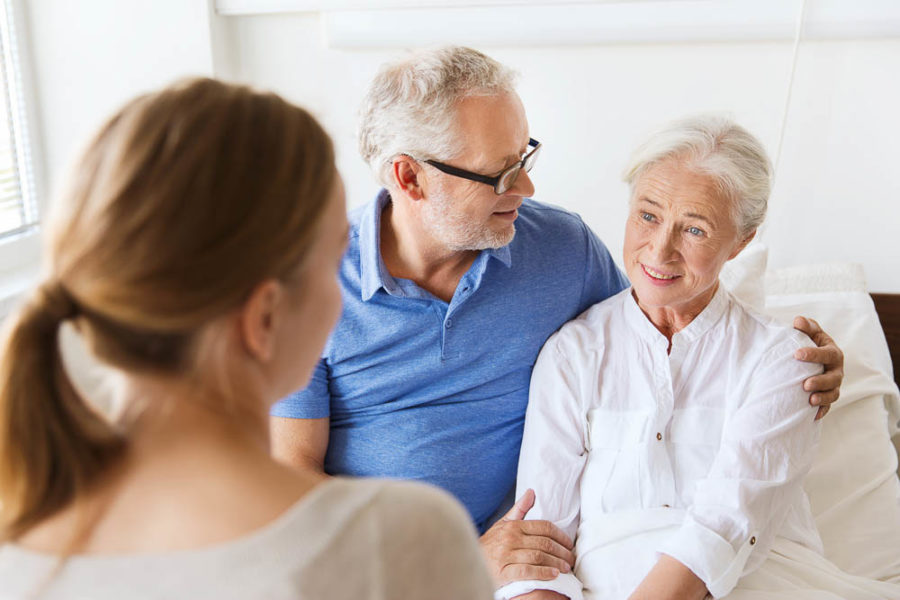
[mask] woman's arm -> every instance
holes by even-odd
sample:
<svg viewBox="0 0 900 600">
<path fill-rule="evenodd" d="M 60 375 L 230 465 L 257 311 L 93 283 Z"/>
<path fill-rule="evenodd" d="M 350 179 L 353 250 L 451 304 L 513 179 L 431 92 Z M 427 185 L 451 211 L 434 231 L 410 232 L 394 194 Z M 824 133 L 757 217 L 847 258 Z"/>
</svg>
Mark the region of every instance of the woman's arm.
<svg viewBox="0 0 900 600">
<path fill-rule="evenodd" d="M 689 569 L 674 558 L 663 555 L 640 584 L 629 597 L 629 600 L 702 600 L 707 594 L 706 584 Z"/>
<path fill-rule="evenodd" d="M 680 563 L 705 583 L 710 593 L 716 597 L 728 595 L 742 575 L 758 567 L 764 560 L 792 505 L 802 499 L 802 481 L 812 464 L 818 433 L 814 407 L 809 406 L 808 397 L 802 386 L 804 380 L 815 372 L 821 372 L 821 366 L 797 362 L 792 355 L 801 346 L 798 335 L 794 335 L 770 349 L 751 370 L 740 375 L 748 379 L 743 387 L 748 391 L 728 416 L 717 453 L 706 476 L 694 483 L 694 495 L 681 528 L 657 550 Z"/>
<path fill-rule="evenodd" d="M 587 453 L 585 446 L 585 413 L 579 385 L 578 368 L 573 366 L 559 343 L 564 331 L 550 338 L 540 353 L 533 371 L 522 446 L 519 461 L 517 493 L 521 497 L 529 488 L 535 492 L 535 503 L 527 515 L 528 519 L 547 520 L 559 527 L 570 539 L 574 540 L 578 525 L 580 509 L 580 479 Z M 510 598 L 535 590 L 552 590 L 575 600 L 581 600 L 581 584 L 571 572 L 561 572 L 555 579 L 548 581 L 535 580 L 514 582 L 498 590 L 499 595 Z"/>
</svg>

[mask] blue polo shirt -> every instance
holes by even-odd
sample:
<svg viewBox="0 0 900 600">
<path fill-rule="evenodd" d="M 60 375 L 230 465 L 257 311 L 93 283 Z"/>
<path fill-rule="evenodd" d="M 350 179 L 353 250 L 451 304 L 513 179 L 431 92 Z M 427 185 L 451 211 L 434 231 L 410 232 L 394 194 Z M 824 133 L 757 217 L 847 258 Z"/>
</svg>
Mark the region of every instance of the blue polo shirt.
<svg viewBox="0 0 900 600">
<path fill-rule="evenodd" d="M 483 250 L 461 280 L 449 305 L 409 280 L 391 277 L 382 260 L 380 250 L 380 216 L 391 196 L 383 189 L 373 202 L 352 213 L 349 246 L 339 274 L 345 309 L 307 388 L 274 405 L 273 416 L 301 418 L 330 417 L 330 438 L 324 466 L 327 473 L 413 479 L 435 484 L 454 494 L 467 508 L 482 532 L 515 482 L 532 366 L 545 340 L 562 325 L 592 305 L 623 290 L 628 284 L 602 243 L 574 213 L 527 199 L 519 209 L 514 240 L 504 248 Z"/>
</svg>

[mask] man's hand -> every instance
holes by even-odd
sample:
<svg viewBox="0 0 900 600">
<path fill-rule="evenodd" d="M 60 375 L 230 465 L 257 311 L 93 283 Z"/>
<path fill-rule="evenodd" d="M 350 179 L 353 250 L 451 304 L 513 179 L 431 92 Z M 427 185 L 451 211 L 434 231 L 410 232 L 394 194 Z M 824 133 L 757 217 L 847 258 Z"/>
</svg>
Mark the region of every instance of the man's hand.
<svg viewBox="0 0 900 600">
<path fill-rule="evenodd" d="M 825 333 L 816 321 L 799 316 L 794 319 L 794 328 L 806 334 L 816 344 L 817 348 L 803 348 L 796 351 L 794 355 L 796 359 L 806 362 L 818 363 L 824 365 L 826 371 L 822 374 L 810 377 L 804 381 L 804 390 L 811 392 L 810 403 L 819 407 L 816 417 L 816 421 L 825 416 L 829 410 L 831 404 L 838 400 L 840 393 L 840 386 L 844 375 L 843 368 L 844 357 L 842 352 L 836 345 L 831 337 Z"/>
<path fill-rule="evenodd" d="M 561 572 L 568 573 L 574 565 L 573 543 L 564 532 L 549 521 L 537 520 L 522 520 L 534 504 L 535 495 L 529 488 L 504 517 L 498 521 L 481 537 L 480 542 L 491 574 L 497 587 L 519 580 L 552 580 Z"/>
</svg>

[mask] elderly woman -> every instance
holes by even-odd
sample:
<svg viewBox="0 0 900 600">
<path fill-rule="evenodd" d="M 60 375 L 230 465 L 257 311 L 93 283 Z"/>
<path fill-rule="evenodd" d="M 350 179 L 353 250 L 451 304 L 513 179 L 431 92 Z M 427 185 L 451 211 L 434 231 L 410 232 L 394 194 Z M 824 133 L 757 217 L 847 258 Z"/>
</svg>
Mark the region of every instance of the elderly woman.
<svg viewBox="0 0 900 600">
<path fill-rule="evenodd" d="M 801 382 L 822 367 L 793 359 L 796 350 L 811 343 L 806 337 L 748 309 L 718 284 L 720 269 L 752 240 L 765 214 L 770 187 L 770 163 L 760 143 L 742 128 L 722 118 L 701 117 L 678 122 L 654 136 L 635 153 L 625 178 L 632 188 L 623 259 L 632 287 L 596 305 L 565 326 L 545 344 L 534 369 L 518 475 L 519 490 L 534 489 L 537 503 L 528 518 L 550 520 L 577 540 L 575 573 L 562 572 L 552 581 L 519 581 L 499 590 L 498 596 L 532 598 L 634 598 L 773 597 L 769 592 L 790 591 L 790 598 L 886 598 L 898 593 L 894 586 L 846 576 L 825 560 L 802 483 L 814 457 L 819 428 Z"/>
</svg>

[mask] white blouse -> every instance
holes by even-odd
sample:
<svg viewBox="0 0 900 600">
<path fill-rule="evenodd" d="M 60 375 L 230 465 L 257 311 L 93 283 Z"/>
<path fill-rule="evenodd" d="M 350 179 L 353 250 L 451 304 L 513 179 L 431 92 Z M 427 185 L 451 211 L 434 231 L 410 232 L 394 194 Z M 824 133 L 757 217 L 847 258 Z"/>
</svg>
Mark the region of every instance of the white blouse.
<svg viewBox="0 0 900 600">
<path fill-rule="evenodd" d="M 526 518 L 551 520 L 577 541 L 575 574 L 562 574 L 551 582 L 516 582 L 498 590 L 497 597 L 511 597 L 536 589 L 552 589 L 572 598 L 627 598 L 663 553 L 677 559 L 703 580 L 713 597 L 729 594 L 741 576 L 760 566 L 777 535 L 823 552 L 801 481 L 811 466 L 819 430 L 801 382 L 822 368 L 793 359 L 796 348 L 813 345 L 808 338 L 748 309 L 720 286 L 709 305 L 684 329 L 673 336 L 671 346 L 638 307 L 629 289 L 592 307 L 548 340 L 534 367 L 518 474 L 517 495 L 532 487 L 537 502 Z"/>
</svg>

